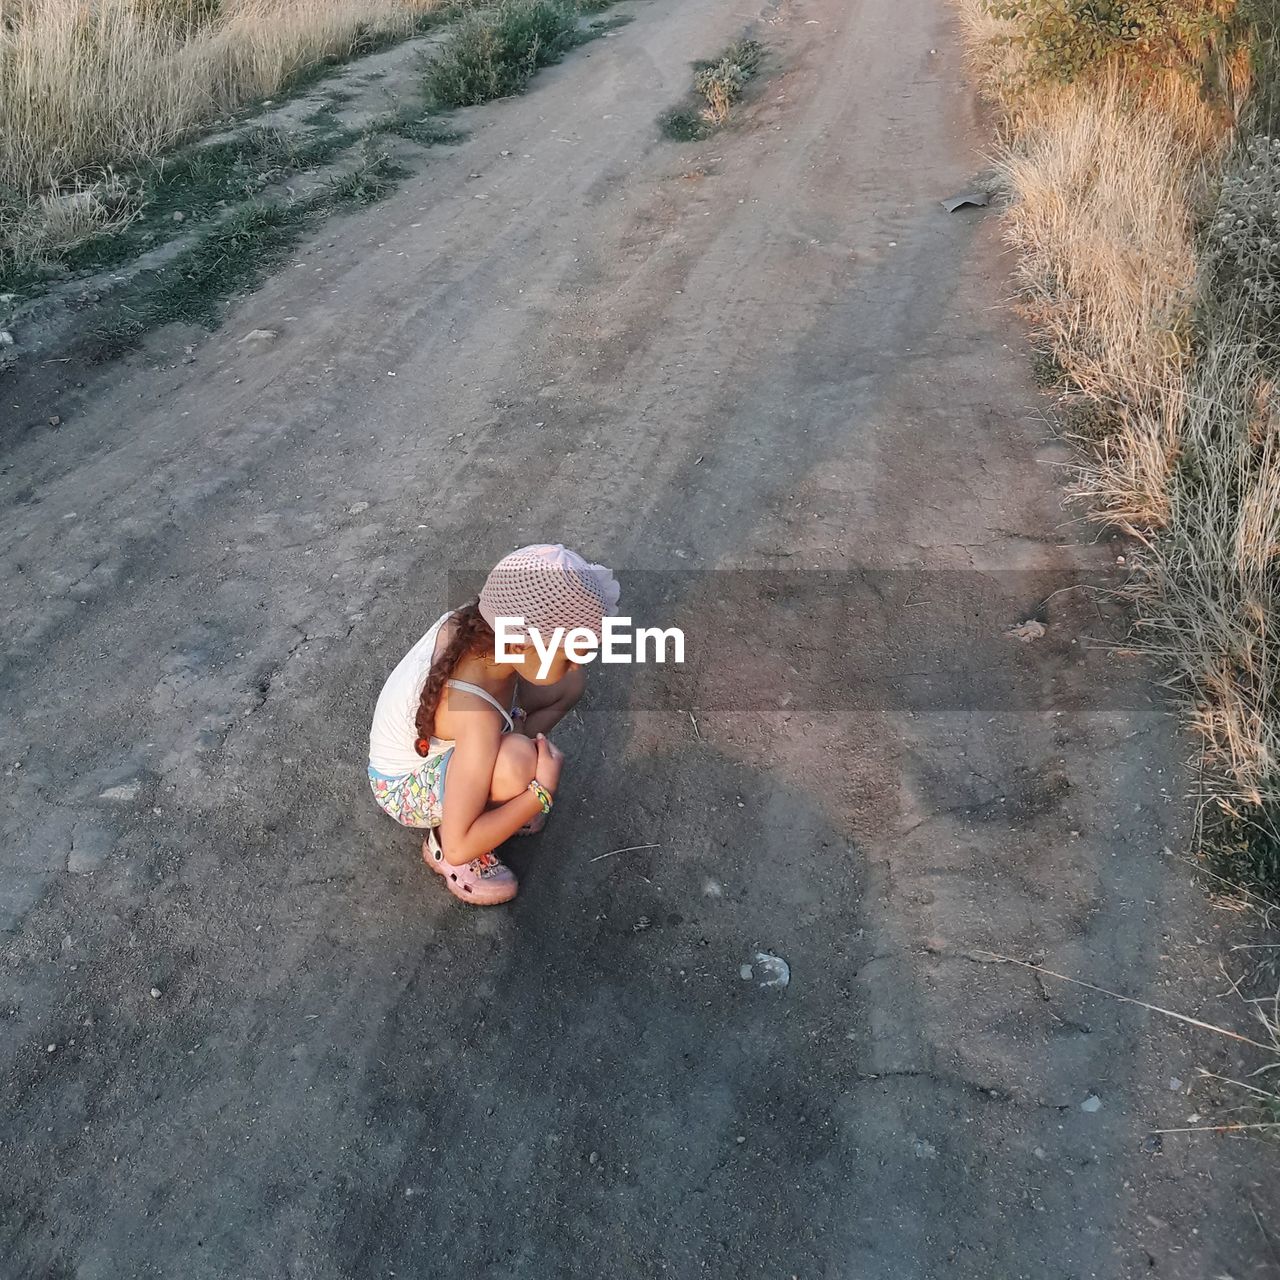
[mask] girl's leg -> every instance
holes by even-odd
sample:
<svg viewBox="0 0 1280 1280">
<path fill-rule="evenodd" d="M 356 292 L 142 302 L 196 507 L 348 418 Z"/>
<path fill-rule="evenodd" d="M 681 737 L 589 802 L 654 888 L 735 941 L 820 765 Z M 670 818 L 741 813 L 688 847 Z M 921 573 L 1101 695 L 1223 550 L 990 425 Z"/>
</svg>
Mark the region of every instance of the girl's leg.
<svg viewBox="0 0 1280 1280">
<path fill-rule="evenodd" d="M 493 770 L 489 800 L 491 805 L 503 804 L 524 792 L 536 775 L 537 761 L 537 745 L 529 738 L 516 733 L 510 733 L 503 736 Z"/>
<path fill-rule="evenodd" d="M 540 732 L 546 734 L 570 711 L 580 698 L 585 688 L 586 672 L 579 668 L 570 672 L 553 685 L 536 685 L 523 680 L 519 681 L 519 704 L 527 713 L 520 730 L 531 738 Z"/>
<path fill-rule="evenodd" d="M 455 864 L 447 858 L 439 841 L 438 828 L 429 830 L 423 844 L 423 858 L 431 868 L 443 877 L 451 894 L 470 905 L 495 905 L 508 901 L 516 895 L 518 883 L 511 870 L 491 853 L 464 864 Z M 489 803 L 495 805 L 507 802 L 523 792 L 535 775 L 537 764 L 537 746 L 533 741 L 518 734 L 508 734 L 502 738 L 491 781 Z M 448 778 L 446 773 L 445 789 L 447 797 Z"/>
</svg>

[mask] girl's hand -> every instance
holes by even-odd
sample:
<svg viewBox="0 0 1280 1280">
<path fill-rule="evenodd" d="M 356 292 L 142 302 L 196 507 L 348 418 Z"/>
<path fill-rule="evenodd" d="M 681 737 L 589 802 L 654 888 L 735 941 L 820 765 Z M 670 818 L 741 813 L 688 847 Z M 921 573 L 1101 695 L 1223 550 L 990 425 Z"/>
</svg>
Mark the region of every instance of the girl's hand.
<svg viewBox="0 0 1280 1280">
<path fill-rule="evenodd" d="M 562 768 L 563 754 L 544 734 L 539 733 L 535 740 L 537 747 L 537 755 L 536 780 L 554 794 L 557 788 Z"/>
</svg>

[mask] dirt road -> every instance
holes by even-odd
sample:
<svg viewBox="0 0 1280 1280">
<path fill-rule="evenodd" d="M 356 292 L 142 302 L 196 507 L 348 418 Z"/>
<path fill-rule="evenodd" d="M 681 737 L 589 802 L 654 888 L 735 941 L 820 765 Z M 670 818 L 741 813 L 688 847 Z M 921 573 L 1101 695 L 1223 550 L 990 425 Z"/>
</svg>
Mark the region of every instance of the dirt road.
<svg viewBox="0 0 1280 1280">
<path fill-rule="evenodd" d="M 631 24 L 539 78 L 528 97 L 471 112 L 469 141 L 440 152 L 386 204 L 329 226 L 184 363 L 181 333 L 51 401 L 34 378 L 7 385 L 1 538 L 7 607 L 0 727 L 6 747 L 0 1022 L 0 1271 L 7 1277 L 696 1276 L 920 1280 L 926 1277 L 1257 1277 L 1280 1274 L 1254 1221 L 1277 1208 L 1257 1146 L 1149 1133 L 1187 1122 L 1194 1068 L 1243 1069 L 1223 1043 L 975 954 L 996 950 L 1219 1020 L 1213 975 L 1222 921 L 1161 847 L 1181 839 L 1181 745 L 1136 668 L 1093 642 L 1118 622 L 1063 584 L 1112 572 L 1116 548 L 1083 544 L 1058 506 L 1052 435 L 1038 418 L 993 217 L 938 208 L 971 178 L 986 140 L 942 0 L 799 0 L 756 12 L 715 0 L 647 0 Z M 483 568 L 513 544 L 560 539 L 618 567 L 638 616 L 689 629 L 691 671 L 595 670 L 587 701 L 563 735 L 570 776 L 549 832 L 513 855 L 525 889 L 511 910 L 468 913 L 446 896 L 369 797 L 363 773 L 368 717 L 385 672 L 438 613 L 452 571 Z M 729 131 L 692 147 L 659 141 L 654 118 L 688 88 L 690 58 L 710 55 L 755 22 L 770 51 L 765 76 Z M 742 976 L 760 950 L 790 962 L 785 989 Z M 1049 630 L 1024 646 L 1003 633 L 1030 616 Z"/>
</svg>

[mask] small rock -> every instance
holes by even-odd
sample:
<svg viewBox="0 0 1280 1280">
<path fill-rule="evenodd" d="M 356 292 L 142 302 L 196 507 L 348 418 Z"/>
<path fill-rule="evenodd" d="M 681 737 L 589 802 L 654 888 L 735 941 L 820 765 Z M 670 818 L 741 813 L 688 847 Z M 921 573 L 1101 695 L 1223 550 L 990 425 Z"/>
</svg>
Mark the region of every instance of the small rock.
<svg viewBox="0 0 1280 1280">
<path fill-rule="evenodd" d="M 153 1000 L 157 1000 L 161 998 L 162 993 L 160 989 L 156 987 L 152 987 L 150 990 L 150 996 Z"/>
<path fill-rule="evenodd" d="M 254 329 L 244 335 L 239 341 L 238 345 L 243 345 L 247 343 L 264 344 L 275 340 L 278 336 L 278 331 L 269 329 Z"/>
<path fill-rule="evenodd" d="M 61 423 L 61 417 L 55 414 L 48 417 L 47 422 L 52 427 L 58 427 Z"/>
<path fill-rule="evenodd" d="M 15 340 L 10 332 L 5 330 L 0 330 L 0 346 L 10 346 L 14 345 Z"/>
<path fill-rule="evenodd" d="M 348 509 L 349 514 L 355 515 L 360 514 L 369 508 L 369 503 L 365 500 L 352 504 Z"/>
<path fill-rule="evenodd" d="M 1174 1077 L 1169 1079 L 1169 1089 L 1172 1091 L 1177 1091 L 1181 1089 L 1183 1085 L 1183 1081 L 1178 1078 Z"/>
<path fill-rule="evenodd" d="M 57 1049 L 57 1044 L 48 1044 L 46 1051 L 48 1054 L 52 1054 L 56 1053 Z"/>
<path fill-rule="evenodd" d="M 753 969 L 751 965 L 745 963 L 740 966 L 739 973 L 741 978 L 748 981 L 753 978 Z"/>
<path fill-rule="evenodd" d="M 588 1158 L 589 1164 L 593 1166 L 597 1164 L 599 1159 L 598 1152 L 591 1151 Z"/>
<path fill-rule="evenodd" d="M 932 1144 L 925 1140 L 918 1138 L 913 1141 L 913 1148 L 916 1158 L 923 1159 L 936 1159 L 938 1154 L 936 1147 Z"/>
<path fill-rule="evenodd" d="M 743 1145 L 746 1141 L 746 1137 L 742 1135 L 738 1135 L 735 1140 L 738 1145 Z"/>
<path fill-rule="evenodd" d="M 141 784 L 137 781 L 132 781 L 127 783 L 111 787 L 99 794 L 101 799 L 116 802 L 126 802 L 134 800 L 139 792 Z"/>
<path fill-rule="evenodd" d="M 172 220 L 176 223 L 182 223 L 185 219 L 185 214 L 180 211 L 175 211 L 172 216 Z"/>
<path fill-rule="evenodd" d="M 753 971 L 758 968 L 760 977 L 759 986 L 764 987 L 786 987 L 789 983 L 791 974 L 788 963 L 782 958 L 771 953 L 757 952 Z"/>
<path fill-rule="evenodd" d="M 1094 1113 L 1101 1109 L 1102 1103 L 1100 1098 L 1094 1094 L 1090 1094 L 1080 1105 L 1080 1109 L 1085 1112 L 1090 1113 Z"/>
</svg>

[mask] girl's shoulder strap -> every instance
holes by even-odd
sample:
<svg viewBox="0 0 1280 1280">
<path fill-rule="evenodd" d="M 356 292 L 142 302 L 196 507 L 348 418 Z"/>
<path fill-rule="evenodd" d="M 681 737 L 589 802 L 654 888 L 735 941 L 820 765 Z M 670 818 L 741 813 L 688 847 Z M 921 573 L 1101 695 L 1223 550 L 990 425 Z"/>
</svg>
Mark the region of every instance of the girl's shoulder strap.
<svg viewBox="0 0 1280 1280">
<path fill-rule="evenodd" d="M 454 679 L 446 680 L 446 685 L 476 695 L 496 709 L 503 718 L 506 726 L 505 732 L 511 732 L 515 729 L 512 716 L 494 697 L 481 687 L 470 682 Z"/>
</svg>

